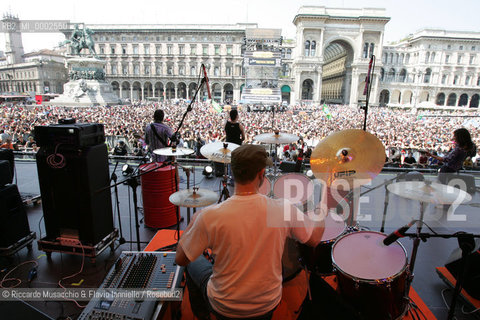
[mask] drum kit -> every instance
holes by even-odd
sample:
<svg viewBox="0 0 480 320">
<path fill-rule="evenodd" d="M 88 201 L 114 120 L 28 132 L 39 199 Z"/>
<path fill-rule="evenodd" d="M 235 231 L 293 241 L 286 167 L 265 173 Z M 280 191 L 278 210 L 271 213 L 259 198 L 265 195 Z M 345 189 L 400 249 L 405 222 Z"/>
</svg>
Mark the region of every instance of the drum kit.
<svg viewBox="0 0 480 320">
<path fill-rule="evenodd" d="M 390 192 L 406 199 L 420 201 L 420 218 L 407 226 L 417 223 L 417 229 L 411 256 L 409 262 L 406 249 L 396 240 L 387 245 L 385 240 L 390 237 L 381 232 L 352 230 L 342 217 L 330 211 L 325 217 L 325 228 L 320 243 L 314 248 L 299 244 L 286 244 L 283 259 L 284 269 L 291 269 L 284 274 L 284 279 L 290 277 L 299 267 L 303 267 L 311 273 L 322 276 L 336 273 L 338 287 L 343 298 L 357 308 L 361 315 L 368 319 L 399 319 L 408 311 L 409 300 L 408 294 L 413 277 L 413 272 L 422 226 L 426 203 L 443 205 L 458 204 L 471 200 L 471 196 L 463 190 L 431 181 L 392 182 L 387 187 Z M 339 184 L 351 188 L 358 188 L 374 179 L 381 171 L 385 162 L 385 149 L 379 139 L 364 130 L 349 129 L 334 133 L 322 140 L 312 152 L 310 163 L 314 176 L 325 184 L 329 188 L 336 188 Z M 273 178 L 266 178 L 258 192 L 276 198 L 287 198 L 300 207 L 313 204 L 314 184 L 307 176 L 299 173 L 277 174 L 277 164 L 275 160 Z M 197 188 L 187 189 L 171 194 L 170 201 L 176 205 L 195 208 L 214 204 L 218 195 L 211 191 Z M 232 143 L 215 142 L 203 146 L 200 151 L 208 159 L 228 165 L 231 161 L 231 152 L 239 146 Z M 254 139 L 259 142 L 277 146 L 298 141 L 298 136 L 277 132 L 256 135 Z M 165 148 L 153 151 L 159 155 L 175 156 L 193 153 L 193 150 Z M 227 187 L 228 175 L 227 166 L 225 166 L 221 199 L 229 196 Z M 300 264 L 292 263 L 291 259 L 297 259 Z M 301 191 L 295 193 L 295 188 Z"/>
</svg>

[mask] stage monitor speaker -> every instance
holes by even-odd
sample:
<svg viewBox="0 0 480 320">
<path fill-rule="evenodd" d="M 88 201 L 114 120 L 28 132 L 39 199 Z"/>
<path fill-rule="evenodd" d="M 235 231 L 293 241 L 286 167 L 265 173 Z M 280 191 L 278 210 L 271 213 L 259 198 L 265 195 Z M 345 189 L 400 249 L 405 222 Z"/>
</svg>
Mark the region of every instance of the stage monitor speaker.
<svg viewBox="0 0 480 320">
<path fill-rule="evenodd" d="M 222 177 L 225 173 L 225 164 L 223 163 L 217 162 L 213 162 L 214 171 L 215 177 Z"/>
<path fill-rule="evenodd" d="M 5 160 L 9 162 L 10 172 L 10 176 L 9 174 L 10 180 L 6 183 L 11 183 L 13 182 L 14 172 L 14 155 L 13 150 L 10 149 L 0 148 L 0 160 Z M 0 185 L 5 185 L 1 183 L 2 181 L 0 183 Z"/>
<path fill-rule="evenodd" d="M 22 199 L 21 198 L 17 186 L 13 184 L 9 184 L 3 187 L 0 187 L 0 248 L 7 248 L 30 234 L 30 230 L 28 220 Z"/>
<path fill-rule="evenodd" d="M 292 161 L 282 161 L 280 164 L 279 169 L 283 172 L 295 172 L 296 168 L 296 162 Z"/>
<path fill-rule="evenodd" d="M 55 156 L 55 147 L 42 147 L 36 154 L 37 166 L 47 239 L 53 241 L 63 237 L 79 239 L 84 244 L 97 244 L 114 229 L 112 212 L 111 193 L 109 187 L 109 173 L 107 148 L 105 144 L 99 144 L 94 146 L 84 147 L 78 147 L 70 145 L 60 145 Z"/>
<path fill-rule="evenodd" d="M 0 160 L 0 187 L 4 186 L 13 182 L 11 181 L 13 180 L 10 168 L 10 164 L 9 161 L 5 160 Z"/>
<path fill-rule="evenodd" d="M 478 300 L 480 300 L 480 251 L 475 251 L 468 256 L 468 264 L 465 276 L 463 283 L 463 288 L 469 295 Z M 460 270 L 461 264 L 461 252 L 459 248 L 452 253 L 452 257 L 455 256 L 456 260 L 446 264 L 445 266 L 452 275 L 458 280 L 459 273 L 463 271 Z"/>
</svg>

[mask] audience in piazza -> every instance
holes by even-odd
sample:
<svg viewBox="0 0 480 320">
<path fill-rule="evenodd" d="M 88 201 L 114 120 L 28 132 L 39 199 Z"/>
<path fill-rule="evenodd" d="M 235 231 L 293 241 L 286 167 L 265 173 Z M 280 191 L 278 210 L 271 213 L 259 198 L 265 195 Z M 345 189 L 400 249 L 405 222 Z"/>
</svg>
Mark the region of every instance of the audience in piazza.
<svg viewBox="0 0 480 320">
<path fill-rule="evenodd" d="M 156 109 L 163 109 L 165 113 L 165 123 L 175 131 L 188 105 L 185 101 L 169 101 L 155 103 L 113 106 L 79 107 L 28 106 L 19 105 L 11 106 L 3 105 L 0 109 L 0 129 L 4 133 L 0 137 L 10 137 L 16 150 L 37 150 L 36 145 L 32 138 L 34 126 L 56 124 L 60 118 L 75 118 L 78 123 L 103 123 L 111 153 L 119 141 L 125 141 L 129 155 L 142 155 L 144 129 Z M 386 147 L 386 164 L 400 162 L 411 152 L 418 166 L 421 149 L 443 155 L 452 149 L 451 132 L 460 127 L 465 127 L 469 130 L 476 145 L 480 145 L 479 124 L 471 120 L 480 115 L 477 110 L 458 110 L 452 111 L 440 110 L 407 109 L 383 107 L 370 107 L 368 113 L 367 130 L 378 137 Z M 246 138 L 245 143 L 256 143 L 254 139 L 255 135 L 266 132 L 273 132 L 272 126 L 282 132 L 291 133 L 299 136 L 301 140 L 289 148 L 290 152 L 284 152 L 284 146 L 278 149 L 279 158 L 294 161 L 299 149 L 303 149 L 306 158 L 317 143 L 332 132 L 354 128 L 361 129 L 363 125 L 364 113 L 363 109 L 342 105 L 295 105 L 282 112 L 249 112 L 245 106 L 239 106 L 239 121 L 245 126 Z M 223 112 L 216 112 L 208 102 L 193 103 L 193 110 L 187 116 L 183 126 L 180 131 L 181 137 L 180 142 L 183 146 L 197 150 L 201 145 L 225 139 L 224 128 L 230 106 L 225 106 Z M 0 145 L 8 142 L 0 140 Z"/>
</svg>

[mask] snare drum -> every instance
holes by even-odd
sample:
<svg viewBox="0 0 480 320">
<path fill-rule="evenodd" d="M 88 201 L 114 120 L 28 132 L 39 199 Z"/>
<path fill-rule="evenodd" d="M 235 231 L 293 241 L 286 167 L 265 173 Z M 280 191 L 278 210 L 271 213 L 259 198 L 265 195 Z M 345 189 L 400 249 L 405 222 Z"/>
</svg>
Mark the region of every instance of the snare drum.
<svg viewBox="0 0 480 320">
<path fill-rule="evenodd" d="M 339 216 L 335 214 L 330 214 L 325 217 L 325 223 L 324 230 L 321 241 L 315 248 L 300 243 L 298 244 L 302 261 L 309 270 L 318 274 L 329 274 L 333 273 L 332 258 L 332 247 L 334 243 L 346 230 L 346 225 L 343 219 Z"/>
<path fill-rule="evenodd" d="M 281 198 L 290 200 L 293 204 L 301 207 L 306 205 L 308 202 L 313 200 L 314 186 L 313 182 L 309 179 L 306 175 L 298 173 L 288 173 L 277 178 L 274 184 L 273 189 L 273 194 L 275 198 Z"/>
<path fill-rule="evenodd" d="M 382 244 L 387 235 L 382 233 L 369 231 L 361 231 L 344 235 L 336 241 L 332 249 L 332 263 L 337 272 L 338 285 L 343 298 L 356 307 L 365 319 L 374 320 L 397 319 L 403 316 L 407 308 L 406 292 L 406 284 L 408 276 L 406 249 L 397 241 L 388 246 Z"/>
</svg>

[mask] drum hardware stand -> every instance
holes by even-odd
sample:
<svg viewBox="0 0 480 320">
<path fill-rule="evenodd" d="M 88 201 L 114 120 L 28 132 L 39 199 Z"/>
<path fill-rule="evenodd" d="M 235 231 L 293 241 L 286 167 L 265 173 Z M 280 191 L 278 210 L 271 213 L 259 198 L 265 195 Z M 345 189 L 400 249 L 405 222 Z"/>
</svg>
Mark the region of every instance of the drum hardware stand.
<svg viewBox="0 0 480 320">
<path fill-rule="evenodd" d="M 166 162 L 157 168 L 157 166 L 151 169 L 144 172 L 139 173 L 135 175 L 131 174 L 125 179 L 123 181 L 117 182 L 112 185 L 105 187 L 97 191 L 98 192 L 118 186 L 118 185 L 126 183 L 132 189 L 134 209 L 135 221 L 136 231 L 136 235 L 137 251 L 141 251 L 140 245 L 141 241 L 140 242 L 139 227 L 140 229 L 139 221 L 138 206 L 137 187 L 139 186 L 139 182 L 137 178 L 143 175 L 151 172 L 159 168 L 165 167 L 171 163 Z M 177 214 L 177 230 L 179 227 L 179 220 Z"/>
<path fill-rule="evenodd" d="M 384 233 L 387 211 L 389 203 L 389 195 L 390 191 L 388 189 L 388 185 L 392 183 L 392 180 L 388 180 L 390 181 L 386 181 L 384 185 L 385 189 L 385 193 L 384 208 L 383 214 L 382 223 L 381 227 L 380 232 Z"/>
<path fill-rule="evenodd" d="M 364 114 L 364 117 L 363 130 L 366 131 L 367 119 L 369 101 L 372 83 L 372 74 L 374 73 L 375 63 L 375 55 L 371 55 L 371 60 L 370 58 L 369 66 L 366 79 L 366 83 L 364 91 L 364 95 L 366 96 L 366 103 L 364 107 L 360 107 L 365 110 Z"/>
<path fill-rule="evenodd" d="M 224 163 L 224 173 L 222 181 L 222 191 L 219 198 L 218 202 L 219 204 L 222 200 L 222 196 L 224 200 L 228 199 L 230 196 L 229 191 L 227 186 L 228 184 L 228 163 Z M 228 143 L 224 143 L 224 149 L 227 149 L 228 147 Z"/>
<path fill-rule="evenodd" d="M 417 233 L 405 233 L 406 237 L 414 238 L 418 243 L 421 240 L 425 241 L 429 238 L 435 237 L 438 238 L 457 238 L 458 243 L 460 248 L 462 252 L 461 265 L 460 272 L 458 277 L 450 305 L 448 316 L 447 320 L 451 320 L 454 318 L 454 314 L 457 300 L 461 292 L 466 272 L 468 265 L 468 260 L 470 253 L 474 251 L 475 247 L 475 243 L 474 238 L 480 238 L 480 235 L 475 235 L 470 233 L 466 233 L 461 231 L 454 234 L 439 234 L 419 233 L 417 228 Z M 411 282 L 409 280 L 408 287 L 408 291 L 410 286 Z M 413 273 L 411 276 L 413 281 Z"/>
<path fill-rule="evenodd" d="M 186 166 L 182 166 L 182 168 L 184 171 L 186 175 L 187 179 L 187 189 L 190 189 L 190 172 L 194 173 L 193 174 L 193 178 L 195 179 L 195 170 L 194 166 L 190 167 Z M 191 223 L 190 222 L 190 207 L 187 207 L 187 224 Z M 194 181 L 193 193 L 195 193 L 195 183 Z M 193 213 L 195 213 L 195 208 L 193 208 Z"/>
<path fill-rule="evenodd" d="M 120 245 L 124 244 L 126 241 L 124 237 L 123 236 L 122 225 L 120 211 L 120 206 L 118 192 L 117 179 L 116 170 L 118 166 L 118 162 L 117 160 L 113 171 L 111 176 L 110 183 L 113 181 L 114 183 L 114 188 L 115 198 L 117 213 L 119 227 L 120 235 L 119 241 Z"/>
</svg>

